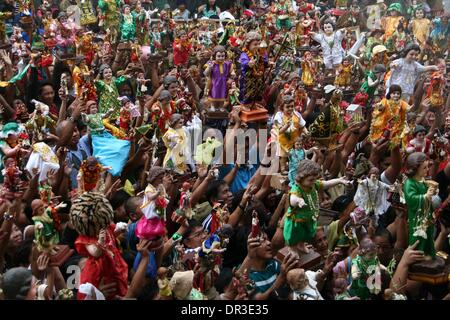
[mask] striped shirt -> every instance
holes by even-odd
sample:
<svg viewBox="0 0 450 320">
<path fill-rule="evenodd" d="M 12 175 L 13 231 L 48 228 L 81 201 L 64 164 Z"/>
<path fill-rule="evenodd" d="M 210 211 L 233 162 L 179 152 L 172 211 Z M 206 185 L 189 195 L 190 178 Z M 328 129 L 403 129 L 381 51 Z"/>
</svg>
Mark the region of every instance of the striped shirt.
<svg viewBox="0 0 450 320">
<path fill-rule="evenodd" d="M 280 272 L 280 265 L 278 261 L 274 260 L 270 260 L 266 266 L 265 270 L 261 271 L 249 271 L 249 277 L 255 284 L 255 290 L 259 293 L 263 293 L 269 289 L 273 284 L 276 280 L 277 277 Z"/>
</svg>

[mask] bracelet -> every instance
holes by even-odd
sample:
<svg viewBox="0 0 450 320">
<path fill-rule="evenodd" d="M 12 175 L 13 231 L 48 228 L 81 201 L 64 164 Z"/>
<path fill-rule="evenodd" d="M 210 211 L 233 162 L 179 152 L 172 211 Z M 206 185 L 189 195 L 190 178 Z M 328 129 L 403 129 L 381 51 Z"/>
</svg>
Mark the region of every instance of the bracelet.
<svg viewBox="0 0 450 320">
<path fill-rule="evenodd" d="M 182 238 L 182 235 L 181 235 L 176 232 L 172 235 L 172 239 L 174 242 L 182 240 L 183 236 Z"/>
<path fill-rule="evenodd" d="M 271 164 L 269 163 L 270 164 L 266 164 L 260 163 L 261 166 L 265 168 L 270 168 Z"/>
<path fill-rule="evenodd" d="M 245 211 L 245 207 L 240 204 L 237 206 L 243 211 Z"/>
</svg>

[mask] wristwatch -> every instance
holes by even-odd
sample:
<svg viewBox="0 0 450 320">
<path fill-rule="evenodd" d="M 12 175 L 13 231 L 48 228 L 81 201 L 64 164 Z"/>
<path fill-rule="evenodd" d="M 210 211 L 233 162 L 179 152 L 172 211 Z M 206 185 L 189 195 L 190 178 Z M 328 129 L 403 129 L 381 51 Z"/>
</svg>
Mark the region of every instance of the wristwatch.
<svg viewBox="0 0 450 320">
<path fill-rule="evenodd" d="M 5 221 L 9 221 L 9 220 L 13 219 L 14 216 L 11 214 L 7 212 L 5 212 L 3 217 Z"/>
</svg>

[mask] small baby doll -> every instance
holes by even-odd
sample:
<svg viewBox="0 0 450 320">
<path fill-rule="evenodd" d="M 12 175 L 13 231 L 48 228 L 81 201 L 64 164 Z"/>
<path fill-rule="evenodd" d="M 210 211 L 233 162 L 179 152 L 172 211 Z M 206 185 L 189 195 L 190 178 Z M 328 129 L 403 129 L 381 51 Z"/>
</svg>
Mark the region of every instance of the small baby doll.
<svg viewBox="0 0 450 320">
<path fill-rule="evenodd" d="M 291 270 L 287 273 L 286 280 L 292 291 L 291 296 L 291 300 L 324 300 L 316 286 L 317 285 L 316 278 L 316 273 L 312 271 L 306 271 L 300 268 L 296 268 Z"/>
<path fill-rule="evenodd" d="M 179 207 L 176 211 L 177 214 L 181 216 L 185 217 L 190 220 L 193 217 L 194 213 L 191 207 L 190 199 L 191 197 L 191 192 L 190 190 L 192 186 L 189 182 L 183 182 L 181 190 L 180 188 L 181 194 L 179 206 Z"/>
<path fill-rule="evenodd" d="M 98 190 L 101 182 L 101 173 L 111 169 L 110 167 L 105 167 L 100 164 L 96 158 L 91 156 L 84 160 L 81 166 L 77 177 L 79 188 L 79 192 L 81 193 Z"/>
<path fill-rule="evenodd" d="M 333 289 L 334 297 L 335 300 L 359 300 L 359 298 L 357 297 L 351 297 L 348 291 L 348 286 L 347 281 L 345 278 L 339 277 L 334 280 L 334 285 Z"/>
<path fill-rule="evenodd" d="M 159 290 L 159 293 L 162 298 L 167 298 L 172 296 L 172 291 L 170 287 L 170 283 L 168 279 L 167 280 L 168 269 L 164 267 L 159 267 L 157 271 L 157 282 Z"/>
<path fill-rule="evenodd" d="M 350 59 L 348 58 L 344 58 L 342 62 L 337 69 L 336 74 L 335 82 L 335 86 L 339 87 L 344 88 L 347 90 L 351 89 L 351 84 L 352 80 L 351 73 L 353 65 L 350 63 Z"/>
</svg>

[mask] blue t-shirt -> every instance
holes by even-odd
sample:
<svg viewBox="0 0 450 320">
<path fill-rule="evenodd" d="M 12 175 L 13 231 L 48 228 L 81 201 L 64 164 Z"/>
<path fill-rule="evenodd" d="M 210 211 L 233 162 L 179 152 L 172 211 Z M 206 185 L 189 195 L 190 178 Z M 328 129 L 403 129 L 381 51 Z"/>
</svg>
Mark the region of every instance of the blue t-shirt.
<svg viewBox="0 0 450 320">
<path fill-rule="evenodd" d="M 232 193 L 236 193 L 241 190 L 246 189 L 250 180 L 256 172 L 258 168 L 258 164 L 256 165 L 251 165 L 249 166 L 245 165 L 241 165 L 236 174 L 235 178 L 230 186 L 230 190 Z M 220 169 L 219 178 L 223 180 L 223 178 L 234 168 L 234 164 L 223 165 Z"/>
<path fill-rule="evenodd" d="M 280 272 L 280 265 L 278 261 L 271 259 L 267 264 L 265 270 L 261 271 L 249 271 L 249 278 L 254 281 L 255 287 L 256 292 L 263 293 L 269 289 L 273 284 L 276 280 Z"/>
</svg>

